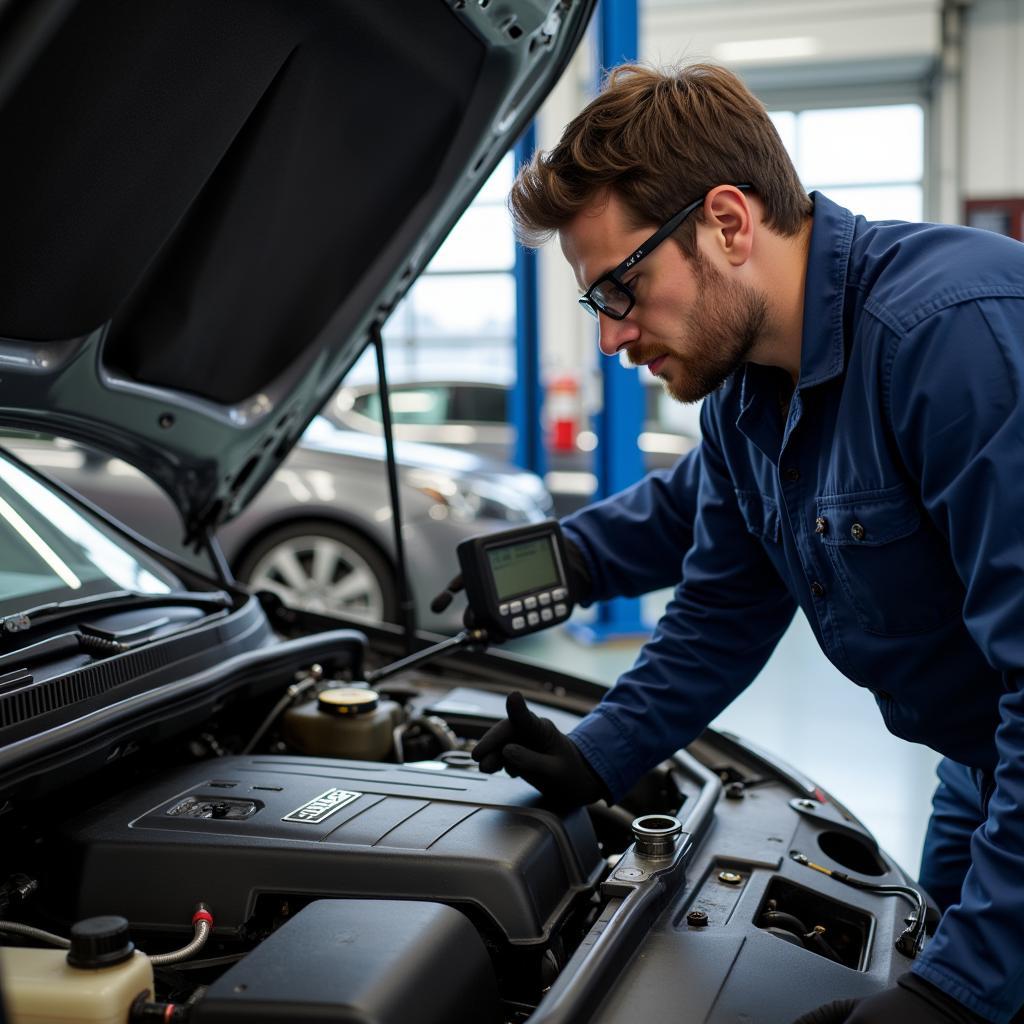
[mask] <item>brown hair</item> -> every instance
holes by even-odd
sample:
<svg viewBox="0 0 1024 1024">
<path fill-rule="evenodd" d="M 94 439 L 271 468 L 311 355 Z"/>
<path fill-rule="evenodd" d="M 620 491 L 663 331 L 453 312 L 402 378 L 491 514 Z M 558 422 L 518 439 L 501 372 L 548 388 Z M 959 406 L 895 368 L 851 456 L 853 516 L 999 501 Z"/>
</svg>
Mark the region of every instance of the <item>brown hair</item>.
<svg viewBox="0 0 1024 1024">
<path fill-rule="evenodd" d="M 610 187 L 623 199 L 637 226 L 663 223 L 685 205 L 719 184 L 750 184 L 762 202 L 765 225 L 784 235 L 796 235 L 811 212 L 811 202 L 765 109 L 734 73 L 716 65 L 700 64 L 662 70 L 631 63 L 611 71 L 600 94 L 568 125 L 555 149 L 538 153 L 518 173 L 508 200 L 520 241 L 537 247 L 568 222 L 601 191 Z M 703 213 L 699 211 L 676 232 L 676 241 L 689 257 L 696 253 L 695 222 Z"/>
</svg>

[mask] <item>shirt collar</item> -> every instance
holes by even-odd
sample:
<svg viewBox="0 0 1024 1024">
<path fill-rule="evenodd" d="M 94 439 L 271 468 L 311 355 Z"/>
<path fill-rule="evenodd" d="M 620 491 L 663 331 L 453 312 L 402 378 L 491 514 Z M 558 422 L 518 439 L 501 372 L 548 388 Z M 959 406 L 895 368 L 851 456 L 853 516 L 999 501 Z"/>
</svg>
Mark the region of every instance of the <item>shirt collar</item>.
<svg viewBox="0 0 1024 1024">
<path fill-rule="evenodd" d="M 810 194 L 814 205 L 812 229 L 805 282 L 800 375 L 798 387 L 803 388 L 819 384 L 838 376 L 843 370 L 845 356 L 843 311 L 846 281 L 855 221 L 853 214 L 817 191 Z"/>
<path fill-rule="evenodd" d="M 815 191 L 811 195 L 814 209 L 805 283 L 800 374 L 796 393 L 791 401 L 799 418 L 800 389 L 823 383 L 838 376 L 843 371 L 845 356 L 843 311 L 846 279 L 855 223 L 854 214 Z M 736 422 L 740 430 L 773 460 L 777 458 L 781 423 L 778 411 L 778 371 L 773 368 L 750 363 L 743 368 L 740 380 L 740 411 Z"/>
<path fill-rule="evenodd" d="M 843 324 L 845 285 L 855 223 L 854 215 L 819 192 L 812 192 L 814 209 L 805 283 L 799 388 L 814 386 L 838 376 L 843 370 L 845 355 Z M 763 385 L 765 377 L 775 376 L 755 364 L 748 364 L 743 368 L 740 386 L 740 405 L 743 410 L 753 401 Z"/>
</svg>

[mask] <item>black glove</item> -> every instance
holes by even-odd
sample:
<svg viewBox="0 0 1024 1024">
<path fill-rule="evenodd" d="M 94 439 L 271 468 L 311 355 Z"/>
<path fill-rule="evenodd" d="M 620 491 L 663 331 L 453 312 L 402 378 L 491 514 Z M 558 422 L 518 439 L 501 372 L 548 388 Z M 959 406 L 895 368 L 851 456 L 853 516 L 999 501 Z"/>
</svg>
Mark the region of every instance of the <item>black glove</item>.
<svg viewBox="0 0 1024 1024">
<path fill-rule="evenodd" d="M 590 766 L 577 746 L 548 719 L 540 718 L 528 709 L 521 693 L 513 692 L 508 696 L 506 704 L 508 718 L 492 727 L 476 745 L 471 754 L 483 773 L 492 774 L 503 768 L 513 777 L 520 776 L 555 804 L 567 808 L 589 804 L 609 796 L 604 783 Z"/>
<path fill-rule="evenodd" d="M 866 998 L 839 1000 L 822 1006 L 800 1017 L 794 1024 L 978 1024 L 983 1020 L 941 990 L 910 972 L 899 977 L 895 986 Z"/>
<path fill-rule="evenodd" d="M 592 587 L 592 580 L 586 563 L 579 547 L 563 534 L 567 563 L 566 567 L 567 579 L 571 599 L 577 604 L 589 604 Z M 461 572 L 451 580 L 444 590 L 432 599 L 430 606 L 432 612 L 439 614 L 447 609 L 455 595 L 463 590 L 464 585 Z M 474 624 L 471 620 L 471 611 L 468 607 L 464 621 L 466 626 L 472 629 Z"/>
</svg>

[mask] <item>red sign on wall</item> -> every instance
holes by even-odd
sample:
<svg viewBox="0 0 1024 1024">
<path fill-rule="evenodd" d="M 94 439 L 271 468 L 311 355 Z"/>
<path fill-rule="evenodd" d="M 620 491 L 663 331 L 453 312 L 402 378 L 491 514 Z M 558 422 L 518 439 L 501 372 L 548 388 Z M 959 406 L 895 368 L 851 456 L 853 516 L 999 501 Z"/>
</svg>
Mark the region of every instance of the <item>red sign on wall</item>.
<svg viewBox="0 0 1024 1024">
<path fill-rule="evenodd" d="M 966 200 L 964 208 L 964 223 L 969 226 L 994 231 L 1024 241 L 1024 198 L 1019 198 Z"/>
</svg>

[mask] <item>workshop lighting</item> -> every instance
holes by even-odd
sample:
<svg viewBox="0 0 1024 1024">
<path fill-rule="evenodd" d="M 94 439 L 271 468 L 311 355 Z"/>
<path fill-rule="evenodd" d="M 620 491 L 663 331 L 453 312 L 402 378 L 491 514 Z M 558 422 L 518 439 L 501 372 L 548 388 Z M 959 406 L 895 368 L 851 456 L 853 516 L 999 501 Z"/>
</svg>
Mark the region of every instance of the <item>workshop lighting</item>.
<svg viewBox="0 0 1024 1024">
<path fill-rule="evenodd" d="M 736 62 L 756 62 L 809 57 L 819 53 L 820 47 L 816 38 L 803 36 L 723 42 L 712 47 L 712 54 L 715 59 L 725 63 Z"/>
</svg>

